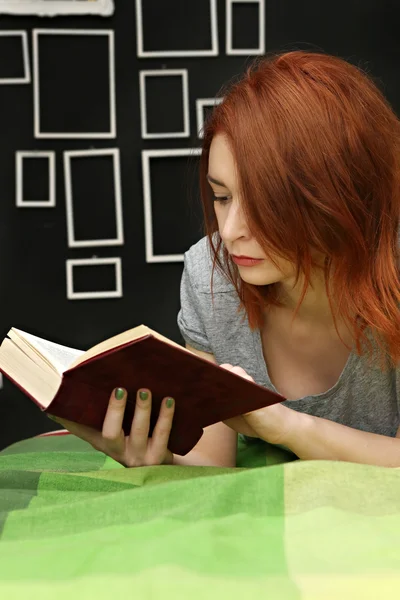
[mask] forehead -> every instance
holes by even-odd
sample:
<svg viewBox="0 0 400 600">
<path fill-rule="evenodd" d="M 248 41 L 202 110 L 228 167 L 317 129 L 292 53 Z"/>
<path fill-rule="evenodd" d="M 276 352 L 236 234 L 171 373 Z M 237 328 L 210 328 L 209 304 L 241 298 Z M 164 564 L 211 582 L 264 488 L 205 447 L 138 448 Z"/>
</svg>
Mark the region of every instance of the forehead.
<svg viewBox="0 0 400 600">
<path fill-rule="evenodd" d="M 223 182 L 227 187 L 232 188 L 236 187 L 236 183 L 237 179 L 235 161 L 227 139 L 224 135 L 220 134 L 214 136 L 210 147 L 208 171 L 210 176 L 219 181 Z"/>
</svg>

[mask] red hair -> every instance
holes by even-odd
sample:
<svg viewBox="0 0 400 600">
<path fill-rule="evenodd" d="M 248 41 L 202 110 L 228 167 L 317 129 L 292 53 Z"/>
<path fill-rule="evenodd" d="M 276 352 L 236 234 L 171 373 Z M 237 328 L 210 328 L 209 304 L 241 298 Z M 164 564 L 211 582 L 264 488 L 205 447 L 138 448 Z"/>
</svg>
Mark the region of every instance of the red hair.
<svg viewBox="0 0 400 600">
<path fill-rule="evenodd" d="M 294 263 L 298 279 L 302 273 L 306 280 L 295 315 L 307 290 L 314 265 L 311 255 L 313 248 L 326 256 L 324 271 L 327 291 L 335 324 L 338 315 L 351 327 L 358 354 L 372 352 L 378 347 L 393 366 L 400 361 L 400 277 L 399 264 L 400 172 L 400 123 L 391 107 L 370 77 L 360 69 L 339 58 L 319 53 L 294 51 L 255 60 L 239 80 L 230 83 L 220 91 L 224 99 L 213 111 L 205 125 L 200 171 L 200 184 L 206 229 L 214 255 L 214 265 L 222 269 L 235 286 L 252 330 L 262 326 L 264 307 L 278 303 L 275 284 L 256 287 L 241 280 L 236 267 L 230 260 L 219 236 L 211 191 L 206 179 L 210 147 L 213 137 L 220 133 L 226 135 L 236 163 L 242 209 L 252 234 L 267 254 L 276 254 Z"/>
</svg>

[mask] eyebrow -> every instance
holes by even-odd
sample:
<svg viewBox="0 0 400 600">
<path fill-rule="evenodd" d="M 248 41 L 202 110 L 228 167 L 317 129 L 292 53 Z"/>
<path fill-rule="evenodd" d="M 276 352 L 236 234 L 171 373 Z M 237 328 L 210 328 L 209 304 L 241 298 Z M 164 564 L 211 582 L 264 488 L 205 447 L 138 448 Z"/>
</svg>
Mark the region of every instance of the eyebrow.
<svg viewBox="0 0 400 600">
<path fill-rule="evenodd" d="M 207 178 L 209 182 L 214 183 L 214 184 L 225 188 L 228 189 L 228 187 L 223 183 L 215 179 L 211 176 L 208 174 L 207 173 Z"/>
</svg>

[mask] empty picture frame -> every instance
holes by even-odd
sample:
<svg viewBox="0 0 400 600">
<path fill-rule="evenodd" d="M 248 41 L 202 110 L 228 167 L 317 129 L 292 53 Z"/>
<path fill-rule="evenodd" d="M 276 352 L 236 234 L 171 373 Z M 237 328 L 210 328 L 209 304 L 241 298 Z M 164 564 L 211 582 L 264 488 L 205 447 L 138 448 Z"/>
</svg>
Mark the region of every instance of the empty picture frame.
<svg viewBox="0 0 400 600">
<path fill-rule="evenodd" d="M 223 101 L 223 98 L 219 97 L 217 98 L 211 98 L 197 99 L 196 102 L 197 129 L 199 139 L 200 138 L 203 138 L 204 116 L 204 107 L 213 107 L 219 104 Z"/>
<path fill-rule="evenodd" d="M 265 53 L 265 0 L 226 0 L 226 55 L 257 55 Z M 242 5 L 250 4 L 258 5 L 258 44 L 256 47 L 248 48 L 233 48 L 233 29 L 234 25 L 233 20 L 233 4 Z"/>
<path fill-rule="evenodd" d="M 117 257 L 111 258 L 101 258 L 79 259 L 67 259 L 66 264 L 67 299 L 71 300 L 90 299 L 121 298 L 123 294 L 122 289 L 122 279 L 121 258 Z M 90 267 L 103 266 L 106 265 L 114 265 L 115 281 L 115 285 L 114 289 L 107 290 L 87 291 L 76 291 L 74 288 L 74 268 L 89 266 Z"/>
<path fill-rule="evenodd" d="M 121 182 L 119 149 L 115 148 L 108 148 L 104 149 L 84 150 L 64 151 L 64 168 L 65 190 L 67 221 L 67 235 L 69 247 L 84 247 L 121 245 L 124 243 L 123 224 Z M 74 198 L 73 187 L 73 168 L 72 164 L 75 159 L 82 160 L 97 158 L 95 157 L 108 157 L 112 162 L 112 179 L 114 211 L 113 217 L 115 218 L 115 237 L 104 239 L 76 239 L 76 229 L 80 228 L 83 226 L 75 223 Z M 98 200 L 98 196 L 93 193 L 94 201 Z M 109 228 L 109 219 L 107 218 L 105 224 Z M 80 182 L 84 176 L 81 170 L 80 175 Z M 103 169 L 98 169 L 99 177 Z M 93 163 L 90 170 L 93 174 Z M 89 186 L 91 185 L 89 177 Z M 95 210 L 96 206 L 92 208 Z"/>
<path fill-rule="evenodd" d="M 55 151 L 16 151 L 16 166 L 15 170 L 16 174 L 16 206 L 19 207 L 31 208 L 46 207 L 55 207 L 56 203 L 55 174 Z M 41 159 L 47 159 L 48 163 L 48 198 L 44 198 L 40 200 L 26 198 L 24 191 L 24 159 L 32 160 Z"/>
<path fill-rule="evenodd" d="M 113 30 L 61 29 L 34 29 L 32 32 L 33 64 L 34 116 L 34 134 L 36 138 L 57 139 L 101 138 L 106 139 L 116 137 L 115 55 L 114 46 L 114 34 Z M 77 38 L 86 38 L 92 41 L 92 52 L 95 56 L 90 56 L 90 42 L 81 47 L 81 43 L 68 44 L 68 54 L 66 59 L 66 45 L 61 38 L 54 42 L 54 38 L 61 36 L 73 36 Z M 40 40 L 53 36 L 53 47 L 46 46 L 41 71 L 40 60 Z M 106 63 L 101 74 L 96 60 L 100 54 Z M 80 130 L 81 123 L 91 124 L 90 130 Z M 72 131 L 63 131 L 61 126 L 68 123 Z M 58 109 L 60 117 L 54 117 L 54 112 Z M 62 67 L 56 65 L 59 60 L 63 60 Z M 66 102 L 70 102 L 70 111 L 65 106 Z M 102 125 L 106 121 L 106 128 Z"/>
<path fill-rule="evenodd" d="M 194 57 L 217 56 L 219 51 L 218 48 L 217 13 L 217 0 L 203 0 L 209 2 L 210 20 L 210 30 L 211 48 L 199 49 L 154 50 L 144 49 L 144 35 L 143 10 L 143 0 L 136 0 L 136 22 L 137 44 L 137 56 L 141 58 L 170 57 Z M 169 2 L 162 0 L 164 6 L 176 20 L 177 18 L 171 10 L 170 12 Z M 185 26 L 184 22 L 180 18 L 181 27 Z M 192 9 L 193 0 L 189 5 Z M 149 27 L 152 27 L 152 22 L 149 22 Z M 191 35 L 193 35 L 193 31 L 191 28 Z"/>
<path fill-rule="evenodd" d="M 163 69 L 161 70 L 144 70 L 140 71 L 140 97 L 141 119 L 141 131 L 143 139 L 178 138 L 188 137 L 190 133 L 189 102 L 188 75 L 187 69 Z M 148 130 L 146 84 L 146 77 L 181 77 L 182 81 L 182 96 L 183 118 L 183 130 L 172 132 L 154 132 L 150 133 Z"/>
<path fill-rule="evenodd" d="M 151 169 L 150 162 L 152 158 L 192 157 L 201 155 L 201 148 L 189 148 L 187 149 L 153 150 L 142 150 L 142 157 L 143 194 L 144 208 L 145 232 L 145 241 L 146 263 L 183 262 L 184 254 L 170 254 L 154 255 L 153 225 L 153 219 L 151 189 Z"/>
<path fill-rule="evenodd" d="M 22 58 L 22 69 L 23 73 L 22 76 L 4 76 L 0 68 L 0 84 L 25 84 L 31 82 L 31 76 L 28 46 L 27 33 L 26 31 L 8 30 L 0 31 L 0 49 L 4 48 L 3 47 L 1 38 L 21 37 L 21 48 L 20 58 Z M 2 55 L 6 54 L 6 59 L 8 63 L 14 60 L 14 57 L 10 57 L 7 52 L 2 53 Z M 9 41 L 4 39 L 3 41 L 7 42 Z"/>
<path fill-rule="evenodd" d="M 47 16 L 64 15 L 93 14 L 107 16 L 113 15 L 114 10 L 114 4 L 113 0 L 82 0 L 78 1 L 64 0 L 0 0 L 0 14 L 29 15 Z"/>
</svg>

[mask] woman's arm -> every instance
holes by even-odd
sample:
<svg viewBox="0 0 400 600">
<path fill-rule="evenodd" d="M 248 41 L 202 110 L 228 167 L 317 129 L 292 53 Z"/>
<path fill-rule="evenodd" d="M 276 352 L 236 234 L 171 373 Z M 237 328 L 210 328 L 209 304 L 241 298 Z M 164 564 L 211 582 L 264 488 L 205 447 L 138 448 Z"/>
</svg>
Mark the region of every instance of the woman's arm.
<svg viewBox="0 0 400 600">
<path fill-rule="evenodd" d="M 296 412 L 297 417 L 293 419 L 293 424 L 282 439 L 282 443 L 295 453 L 300 459 L 309 459 L 336 460 L 390 467 L 400 467 L 400 433 L 394 438 L 358 430 L 321 418 Z"/>
<path fill-rule="evenodd" d="M 178 465 L 219 466 L 220 467 L 236 467 L 237 436 L 236 432 L 226 425 L 222 423 L 218 423 L 204 429 L 203 435 L 196 446 L 185 456 L 173 455 L 173 464 Z M 203 352 L 195 349 L 187 344 L 187 348 L 201 357 L 217 364 L 213 354 Z"/>
<path fill-rule="evenodd" d="M 186 456 L 173 455 L 173 465 L 182 465 L 226 467 L 236 467 L 237 436 L 236 432 L 223 423 L 218 423 L 204 429 L 203 436 L 195 447 Z"/>
<path fill-rule="evenodd" d="M 281 404 L 277 404 L 225 421 L 229 426 L 237 431 L 246 435 L 256 436 L 272 444 L 280 444 L 287 447 L 301 459 L 308 460 L 334 460 L 390 467 L 400 467 L 400 426 L 395 438 L 362 431 L 318 417 L 295 411 Z M 222 366 L 252 381 L 252 378 L 241 368 L 226 364 Z"/>
</svg>

